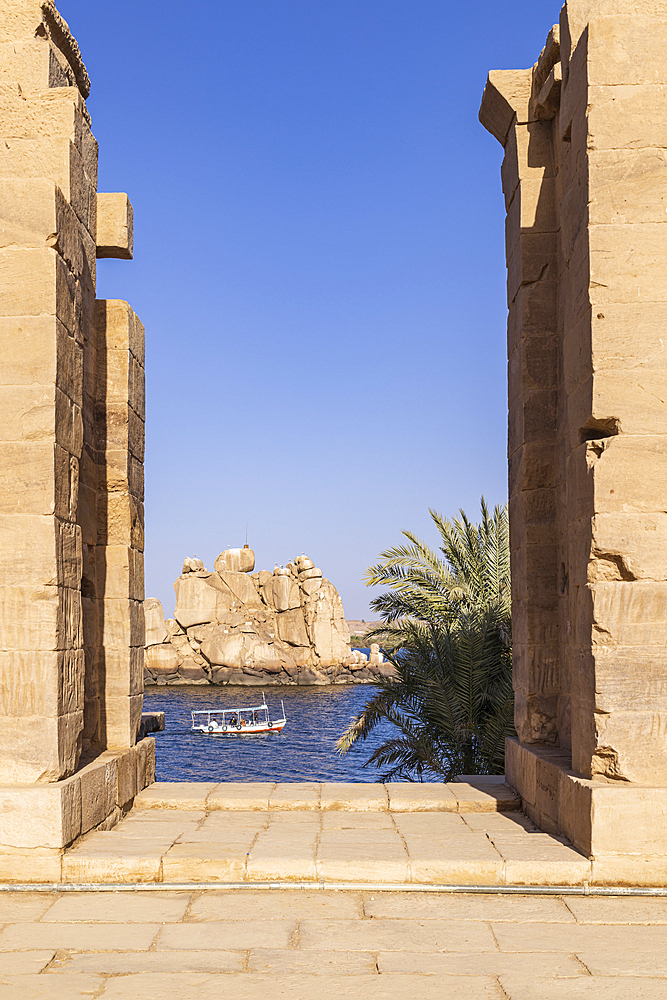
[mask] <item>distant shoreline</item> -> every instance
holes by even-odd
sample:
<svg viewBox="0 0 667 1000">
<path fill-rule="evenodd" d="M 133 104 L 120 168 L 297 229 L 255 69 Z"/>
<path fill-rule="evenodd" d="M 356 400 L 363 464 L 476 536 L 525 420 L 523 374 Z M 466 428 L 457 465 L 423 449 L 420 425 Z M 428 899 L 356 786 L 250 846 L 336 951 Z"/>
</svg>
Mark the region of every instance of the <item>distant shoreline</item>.
<svg viewBox="0 0 667 1000">
<path fill-rule="evenodd" d="M 373 621 L 367 621 L 346 619 L 347 626 L 351 635 L 364 635 L 368 632 L 384 624 L 381 620 Z"/>
</svg>

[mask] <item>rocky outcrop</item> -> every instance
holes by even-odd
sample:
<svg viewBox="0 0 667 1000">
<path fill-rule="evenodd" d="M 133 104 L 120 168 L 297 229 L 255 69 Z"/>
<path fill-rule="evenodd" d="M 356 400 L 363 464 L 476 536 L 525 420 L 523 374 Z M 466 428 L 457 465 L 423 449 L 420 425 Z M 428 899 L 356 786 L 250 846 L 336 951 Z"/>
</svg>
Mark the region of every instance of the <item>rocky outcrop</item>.
<svg viewBox="0 0 667 1000">
<path fill-rule="evenodd" d="M 336 589 L 305 554 L 284 566 L 275 566 L 273 571 L 254 572 L 255 554 L 247 547 L 223 551 L 214 562 L 214 572 L 209 572 L 198 558 L 186 558 L 181 576 L 175 581 L 176 600 L 174 618 L 165 621 L 160 601 L 148 598 L 144 603 L 146 623 L 145 684 L 240 684 L 244 685 L 370 683 L 391 669 L 383 660 L 378 648 L 372 650 L 370 658 L 351 648 L 342 602 Z"/>
</svg>

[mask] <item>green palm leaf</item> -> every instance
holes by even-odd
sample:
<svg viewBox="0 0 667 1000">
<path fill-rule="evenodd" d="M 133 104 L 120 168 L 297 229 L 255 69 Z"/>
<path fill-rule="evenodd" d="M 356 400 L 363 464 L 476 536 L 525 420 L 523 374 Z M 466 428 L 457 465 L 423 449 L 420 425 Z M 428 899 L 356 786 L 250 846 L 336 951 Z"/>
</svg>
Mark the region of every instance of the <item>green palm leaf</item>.
<svg viewBox="0 0 667 1000">
<path fill-rule="evenodd" d="M 473 523 L 464 512 L 450 521 L 432 509 L 430 513 L 441 539 L 437 552 L 409 531 L 403 533 L 408 543 L 385 550 L 364 575 L 367 585 L 385 585 L 389 589 L 370 603 L 383 622 L 368 637 L 382 643 L 395 670 L 395 678 L 383 680 L 364 710 L 353 720 L 338 742 L 339 752 L 346 752 L 355 742 L 366 740 L 384 719 L 392 723 L 397 732 L 375 750 L 365 765 L 381 768 L 383 780 L 433 778 L 447 781 L 459 773 L 503 773 L 505 737 L 514 735 L 511 666 L 511 601 L 508 510 L 506 505 L 490 511 L 482 497 L 480 524 Z"/>
</svg>

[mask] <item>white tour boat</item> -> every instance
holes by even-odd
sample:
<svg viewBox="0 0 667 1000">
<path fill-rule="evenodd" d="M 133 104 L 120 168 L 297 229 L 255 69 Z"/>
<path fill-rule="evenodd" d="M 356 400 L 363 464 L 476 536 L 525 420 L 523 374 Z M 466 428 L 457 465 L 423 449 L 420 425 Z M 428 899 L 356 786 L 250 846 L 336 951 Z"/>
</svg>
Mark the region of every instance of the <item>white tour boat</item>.
<svg viewBox="0 0 667 1000">
<path fill-rule="evenodd" d="M 263 692 L 263 703 L 258 706 L 209 711 L 192 711 L 192 731 L 216 735 L 246 735 L 252 733 L 281 732 L 286 723 L 284 704 L 281 699 L 283 718 L 271 720 L 267 703 Z"/>
</svg>

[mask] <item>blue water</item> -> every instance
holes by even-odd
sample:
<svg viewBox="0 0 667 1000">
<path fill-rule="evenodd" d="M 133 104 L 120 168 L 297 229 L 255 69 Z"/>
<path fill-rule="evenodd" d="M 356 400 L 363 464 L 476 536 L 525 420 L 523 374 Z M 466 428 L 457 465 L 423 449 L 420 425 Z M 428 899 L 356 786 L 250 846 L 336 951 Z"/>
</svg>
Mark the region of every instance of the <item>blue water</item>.
<svg viewBox="0 0 667 1000">
<path fill-rule="evenodd" d="M 382 723 L 366 741 L 355 746 L 344 756 L 336 752 L 335 743 L 353 717 L 359 713 L 376 690 L 370 685 L 266 688 L 266 698 L 272 717 L 280 717 L 282 713 L 280 701 L 284 701 L 287 724 L 282 733 L 253 734 L 236 737 L 211 736 L 190 731 L 192 711 L 261 705 L 261 689 L 256 687 L 208 686 L 148 688 L 144 695 L 144 711 L 165 711 L 166 731 L 156 735 L 157 764 L 156 777 L 158 781 L 339 781 L 370 782 L 378 780 L 377 768 L 363 766 L 375 748 L 395 730 L 390 723 Z"/>
</svg>

